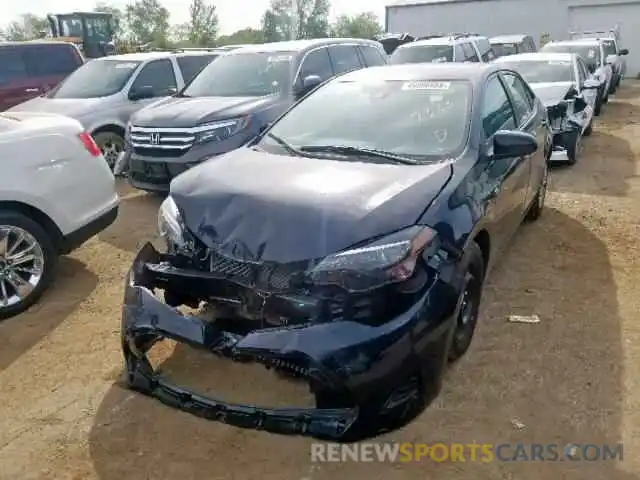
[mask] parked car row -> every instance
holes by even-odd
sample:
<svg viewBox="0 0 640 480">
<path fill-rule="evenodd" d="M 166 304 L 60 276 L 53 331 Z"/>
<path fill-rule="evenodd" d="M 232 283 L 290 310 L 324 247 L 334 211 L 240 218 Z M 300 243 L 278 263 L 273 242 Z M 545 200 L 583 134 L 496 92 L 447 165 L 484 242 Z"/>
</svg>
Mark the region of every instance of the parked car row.
<svg viewBox="0 0 640 480">
<path fill-rule="evenodd" d="M 530 53 L 494 58 L 488 38 L 468 34 L 417 40 L 398 47 L 389 60 L 380 42 L 352 39 L 320 39 L 247 46 L 222 53 L 189 79 L 179 61 L 183 53 L 116 56 L 87 62 L 49 95 L 0 115 L 0 154 L 9 166 L 9 175 L 0 179 L 0 317 L 7 318 L 31 306 L 52 279 L 57 255 L 67 253 L 116 219 L 118 204 L 114 177 L 85 115 L 59 117 L 63 104 L 106 108 L 108 98 L 134 104 L 124 132 L 124 151 L 117 157 L 134 186 L 168 192 L 158 212 L 158 231 L 165 244 L 160 251 L 148 242 L 138 253 L 126 278 L 120 335 L 128 386 L 185 411 L 241 427 L 343 440 L 376 434 L 408 420 L 439 392 L 446 367 L 469 349 L 476 326 L 485 278 L 523 221 L 535 222 L 543 213 L 548 181 L 548 163 L 563 151 L 570 161 L 571 131 L 589 132 L 601 83 L 580 52 Z M 229 403 L 193 392 L 166 379 L 148 360 L 149 349 L 167 338 L 236 360 L 256 363 L 307 382 L 316 399 L 316 408 L 280 409 Z M 428 60 L 401 62 L 392 59 L 396 53 L 422 47 L 441 52 Z M 180 305 L 215 313 L 215 319 L 182 312 Z M 136 102 L 151 99 L 151 90 L 166 95 L 141 108 Z M 159 69 L 138 82 L 149 65 Z M 166 66 L 162 84 L 159 61 Z"/>
</svg>

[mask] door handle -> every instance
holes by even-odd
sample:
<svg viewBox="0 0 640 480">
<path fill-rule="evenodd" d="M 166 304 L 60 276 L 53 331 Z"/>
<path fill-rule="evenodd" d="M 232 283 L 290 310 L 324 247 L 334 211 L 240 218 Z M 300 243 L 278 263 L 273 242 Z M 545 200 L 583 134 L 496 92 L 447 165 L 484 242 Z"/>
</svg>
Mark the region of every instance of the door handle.
<svg viewBox="0 0 640 480">
<path fill-rule="evenodd" d="M 39 91 L 39 89 L 37 88 L 29 88 L 25 89 L 25 92 L 28 93 L 34 93 Z"/>
</svg>

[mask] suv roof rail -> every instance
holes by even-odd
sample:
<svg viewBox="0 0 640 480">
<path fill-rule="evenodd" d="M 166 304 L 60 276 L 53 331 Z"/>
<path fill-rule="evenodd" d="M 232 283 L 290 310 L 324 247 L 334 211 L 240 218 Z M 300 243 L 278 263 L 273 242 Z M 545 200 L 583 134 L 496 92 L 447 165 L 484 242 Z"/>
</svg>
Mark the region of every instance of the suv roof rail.
<svg viewBox="0 0 640 480">
<path fill-rule="evenodd" d="M 452 33 L 451 36 L 454 36 L 452 37 L 456 38 L 475 37 L 480 35 L 476 33 L 471 33 L 468 32 L 464 33 Z"/>
</svg>

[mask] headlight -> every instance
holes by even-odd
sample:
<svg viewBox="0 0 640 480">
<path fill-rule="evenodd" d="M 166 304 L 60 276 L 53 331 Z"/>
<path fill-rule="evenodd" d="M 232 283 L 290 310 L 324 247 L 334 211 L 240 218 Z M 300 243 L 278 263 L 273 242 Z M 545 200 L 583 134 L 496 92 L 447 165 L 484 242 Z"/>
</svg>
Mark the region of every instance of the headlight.
<svg viewBox="0 0 640 480">
<path fill-rule="evenodd" d="M 165 240 L 170 248 L 171 245 L 178 247 L 185 245 L 184 231 L 184 225 L 179 210 L 172 197 L 168 196 L 163 202 L 160 207 L 158 217 L 158 232 Z"/>
<path fill-rule="evenodd" d="M 234 135 L 243 129 L 249 124 L 250 116 L 215 122 L 208 124 L 202 125 L 199 127 L 199 131 L 196 135 L 196 143 L 202 143 L 212 141 L 220 142 Z"/>
<path fill-rule="evenodd" d="M 309 280 L 315 285 L 322 286 L 335 285 L 353 292 L 360 292 L 375 289 L 388 284 L 402 282 L 410 279 L 413 275 L 421 255 L 436 237 L 437 233 L 432 228 L 421 226 L 414 226 L 379 239 L 363 247 L 352 249 L 334 254 L 325 258 L 307 272 Z"/>
</svg>

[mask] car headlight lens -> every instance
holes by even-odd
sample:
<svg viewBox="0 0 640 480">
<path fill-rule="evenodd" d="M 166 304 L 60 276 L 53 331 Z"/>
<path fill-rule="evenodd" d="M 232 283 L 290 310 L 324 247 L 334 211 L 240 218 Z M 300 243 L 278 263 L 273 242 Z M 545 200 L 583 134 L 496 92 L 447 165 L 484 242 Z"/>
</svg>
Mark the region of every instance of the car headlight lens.
<svg viewBox="0 0 640 480">
<path fill-rule="evenodd" d="M 215 122 L 209 124 L 201 125 L 197 134 L 195 142 L 198 143 L 202 143 L 212 141 L 220 142 L 229 138 L 245 128 L 249 124 L 250 116 L 238 118 Z"/>
<path fill-rule="evenodd" d="M 378 288 L 388 284 L 403 282 L 410 279 L 413 275 L 420 257 L 427 247 L 434 243 L 437 232 L 429 227 L 421 226 L 414 226 L 381 238 L 365 246 L 348 250 L 327 256 L 307 272 L 308 277 L 312 284 L 319 286 L 335 285 L 351 292 L 362 292 Z"/>
<path fill-rule="evenodd" d="M 172 197 L 168 196 L 162 203 L 159 210 L 158 219 L 158 232 L 165 240 L 169 247 L 174 246 L 179 247 L 185 245 L 184 226 L 179 210 Z"/>
</svg>

